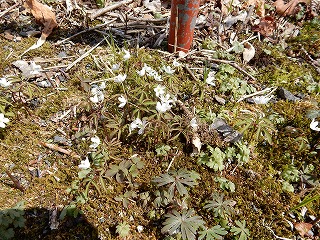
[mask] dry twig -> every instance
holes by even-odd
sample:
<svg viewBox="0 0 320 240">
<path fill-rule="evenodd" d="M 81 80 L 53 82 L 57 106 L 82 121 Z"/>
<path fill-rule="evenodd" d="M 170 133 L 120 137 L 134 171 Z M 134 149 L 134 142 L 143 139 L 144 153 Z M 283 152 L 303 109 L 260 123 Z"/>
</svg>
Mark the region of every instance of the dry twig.
<svg viewBox="0 0 320 240">
<path fill-rule="evenodd" d="M 80 159 L 81 157 L 72 151 L 71 150 L 67 150 L 56 145 L 48 143 L 42 142 L 40 140 L 40 144 L 43 146 L 55 151 L 57 151 L 65 154 L 71 156 L 71 157 Z"/>
<path fill-rule="evenodd" d="M 19 180 L 16 179 L 9 171 L 5 171 L 6 173 L 13 182 L 14 183 L 14 187 L 18 189 L 23 192 L 26 190 L 21 186 L 21 185 L 19 181 Z"/>
<path fill-rule="evenodd" d="M 120 2 L 112 5 L 110 6 L 105 7 L 101 9 L 96 10 L 96 11 L 91 14 L 90 19 L 92 20 L 104 14 L 109 11 L 111 11 L 120 7 L 123 5 L 129 4 L 133 2 L 133 0 L 124 0 Z"/>
</svg>

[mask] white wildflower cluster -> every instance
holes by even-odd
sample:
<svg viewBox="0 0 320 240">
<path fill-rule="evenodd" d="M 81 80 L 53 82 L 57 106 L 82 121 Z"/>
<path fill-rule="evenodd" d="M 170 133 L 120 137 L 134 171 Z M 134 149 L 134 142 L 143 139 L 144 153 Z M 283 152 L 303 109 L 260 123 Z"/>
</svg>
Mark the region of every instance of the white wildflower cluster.
<svg viewBox="0 0 320 240">
<path fill-rule="evenodd" d="M 133 130 L 138 129 L 139 129 L 138 134 L 142 134 L 143 133 L 145 128 L 147 124 L 147 121 L 145 120 L 141 120 L 140 118 L 136 118 L 129 126 L 129 132 L 131 133 Z"/>
<path fill-rule="evenodd" d="M 96 85 L 92 85 L 91 88 L 91 94 L 90 101 L 92 101 L 94 103 L 99 103 L 103 101 L 104 99 L 103 89 L 105 88 L 105 84 L 104 82 L 99 85 L 101 86 Z"/>
<path fill-rule="evenodd" d="M 161 77 L 156 70 L 152 69 L 151 67 L 144 63 L 144 64 L 143 68 L 139 71 L 136 72 L 140 75 L 138 76 L 143 76 L 147 75 L 148 77 L 152 77 L 157 81 L 163 81 Z"/>
<path fill-rule="evenodd" d="M 156 94 L 156 96 L 161 100 L 156 103 L 156 109 L 159 113 L 163 113 L 171 109 L 172 105 L 175 101 L 176 100 L 175 98 L 171 98 L 170 94 L 166 93 L 165 91 L 165 87 L 160 85 L 158 85 L 154 90 Z"/>
<path fill-rule="evenodd" d="M 9 82 L 5 77 L 1 77 L 3 78 L 0 78 L 0 86 L 5 88 L 10 86 L 12 84 L 10 80 Z"/>
</svg>

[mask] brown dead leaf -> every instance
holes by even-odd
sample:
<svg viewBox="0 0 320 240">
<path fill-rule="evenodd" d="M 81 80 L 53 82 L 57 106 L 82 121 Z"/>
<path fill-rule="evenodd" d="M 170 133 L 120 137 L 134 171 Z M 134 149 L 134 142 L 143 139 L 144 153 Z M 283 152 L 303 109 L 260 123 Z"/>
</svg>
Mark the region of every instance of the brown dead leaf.
<svg viewBox="0 0 320 240">
<path fill-rule="evenodd" d="M 294 225 L 295 229 L 299 232 L 300 236 L 305 237 L 303 236 L 307 236 L 309 231 L 310 231 L 313 226 L 313 224 L 302 222 L 300 223 L 295 223 Z"/>
<path fill-rule="evenodd" d="M 252 5 L 253 6 L 255 7 L 256 12 L 259 17 L 264 17 L 265 15 L 265 7 L 264 9 L 265 1 L 263 0 L 248 0 L 243 3 L 243 7 L 247 8 Z"/>
<path fill-rule="evenodd" d="M 278 0 L 273 3 L 273 4 L 276 8 L 276 11 L 277 13 L 282 15 L 285 16 L 293 15 L 294 13 L 295 7 L 300 3 L 304 3 L 308 5 L 311 3 L 311 0 L 292 0 L 285 4 L 283 0 Z"/>
<path fill-rule="evenodd" d="M 58 26 L 55 15 L 48 6 L 44 5 L 40 3 L 35 0 L 26 0 L 25 2 L 38 23 L 41 23 L 44 27 L 41 37 L 45 39 L 49 36 L 54 28 Z"/>
<path fill-rule="evenodd" d="M 254 26 L 252 30 L 256 32 L 258 32 L 262 35 L 266 37 L 271 36 L 276 27 L 276 24 L 274 18 L 271 16 L 267 16 L 265 17 L 260 19 L 260 23 L 258 25 Z"/>
</svg>

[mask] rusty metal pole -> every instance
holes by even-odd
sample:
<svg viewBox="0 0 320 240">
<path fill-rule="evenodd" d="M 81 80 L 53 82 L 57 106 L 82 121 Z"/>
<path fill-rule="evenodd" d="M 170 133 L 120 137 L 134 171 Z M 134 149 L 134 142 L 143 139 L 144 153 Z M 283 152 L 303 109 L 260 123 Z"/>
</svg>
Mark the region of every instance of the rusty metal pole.
<svg viewBox="0 0 320 240">
<path fill-rule="evenodd" d="M 170 24 L 168 46 L 168 51 L 171 52 L 182 51 L 187 52 L 190 48 L 192 43 L 194 30 L 196 23 L 197 16 L 199 11 L 200 4 L 200 0 L 172 0 L 171 5 L 171 11 Z"/>
</svg>

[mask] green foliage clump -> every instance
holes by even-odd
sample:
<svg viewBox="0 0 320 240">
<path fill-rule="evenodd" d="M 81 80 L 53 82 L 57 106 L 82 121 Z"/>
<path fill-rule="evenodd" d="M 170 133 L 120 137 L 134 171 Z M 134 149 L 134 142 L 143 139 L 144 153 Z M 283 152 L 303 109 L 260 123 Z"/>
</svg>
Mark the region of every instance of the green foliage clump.
<svg viewBox="0 0 320 240">
<path fill-rule="evenodd" d="M 26 220 L 24 217 L 24 201 L 20 201 L 22 202 L 18 202 L 14 208 L 2 210 L 0 212 L 0 239 L 6 240 L 8 239 L 12 239 L 14 236 L 14 229 L 17 228 L 21 228 L 25 226 L 25 222 Z"/>
</svg>

